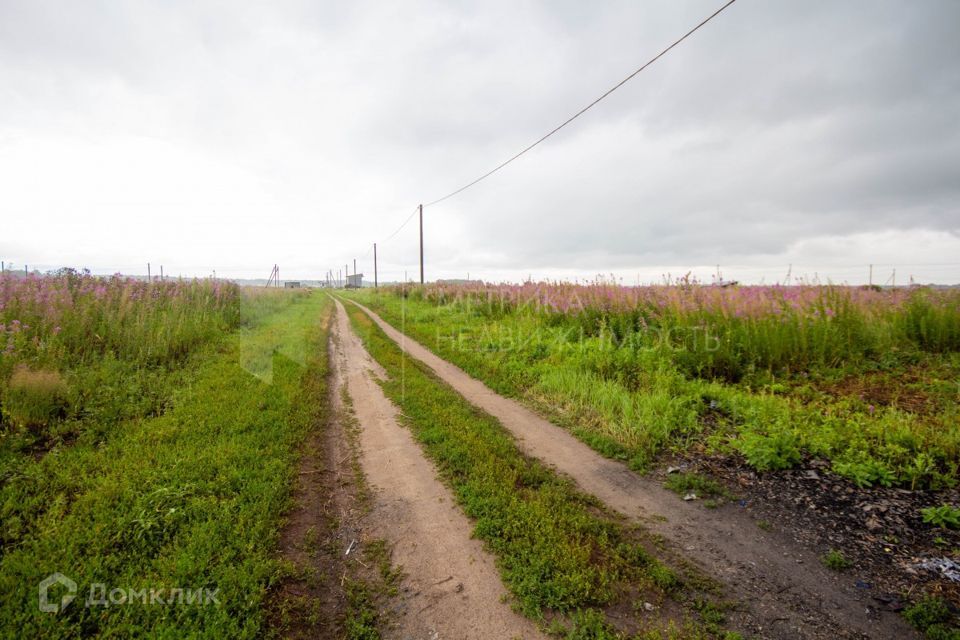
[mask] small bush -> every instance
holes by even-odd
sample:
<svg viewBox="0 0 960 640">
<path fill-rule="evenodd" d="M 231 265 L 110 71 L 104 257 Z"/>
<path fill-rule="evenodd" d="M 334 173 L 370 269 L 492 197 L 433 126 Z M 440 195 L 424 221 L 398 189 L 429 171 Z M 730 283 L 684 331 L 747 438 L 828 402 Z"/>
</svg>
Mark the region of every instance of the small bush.
<svg viewBox="0 0 960 640">
<path fill-rule="evenodd" d="M 743 433 L 740 438 L 739 449 L 753 467 L 759 471 L 778 470 L 790 468 L 801 460 L 801 455 L 796 435 L 790 431 L 781 430 L 769 435 L 765 435 L 749 432 Z"/>
<path fill-rule="evenodd" d="M 904 611 L 904 617 L 930 640 L 960 640 L 960 630 L 954 624 L 955 620 L 943 598 L 928 596 L 919 601 Z"/>
<path fill-rule="evenodd" d="M 870 457 L 867 453 L 860 451 L 855 459 L 840 461 L 835 460 L 832 465 L 833 470 L 838 474 L 851 480 L 860 488 L 871 487 L 877 485 L 888 487 L 892 486 L 896 479 L 892 472 L 881 462 Z"/>
<path fill-rule="evenodd" d="M 63 377 L 56 371 L 33 370 L 21 365 L 14 372 L 9 382 L 7 391 L 4 395 L 3 411 L 5 416 L 16 426 L 35 428 L 46 427 L 62 413 L 66 406 L 68 388 Z"/>
<path fill-rule="evenodd" d="M 612 626 L 607 623 L 602 613 L 594 609 L 578 610 L 572 617 L 572 625 L 566 633 L 565 640 L 616 640 L 623 637 Z"/>
<path fill-rule="evenodd" d="M 828 568 L 835 571 L 843 571 L 849 568 L 852 564 L 850 560 L 840 551 L 835 549 L 830 549 L 821 559 L 824 565 Z"/>
<path fill-rule="evenodd" d="M 732 499 L 732 494 L 719 482 L 711 478 L 693 473 L 677 473 L 668 475 L 664 485 L 672 491 L 682 496 L 692 492 L 697 494 L 699 497 L 712 496 L 723 498 Z"/>
<path fill-rule="evenodd" d="M 960 529 L 960 509 L 945 504 L 937 507 L 929 507 L 921 510 L 924 522 L 945 529 Z"/>
</svg>

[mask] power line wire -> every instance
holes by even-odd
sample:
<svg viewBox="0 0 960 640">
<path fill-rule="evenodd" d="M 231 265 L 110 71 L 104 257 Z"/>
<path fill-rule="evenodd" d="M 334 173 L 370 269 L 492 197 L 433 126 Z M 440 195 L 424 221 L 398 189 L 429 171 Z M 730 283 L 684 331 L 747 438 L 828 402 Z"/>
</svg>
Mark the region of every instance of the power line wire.
<svg viewBox="0 0 960 640">
<path fill-rule="evenodd" d="M 398 234 L 413 218 L 417 214 L 419 210 L 419 204 L 404 222 L 389 236 L 385 239 L 380 242 L 382 243 L 386 243 Z"/>
<path fill-rule="evenodd" d="M 432 206 L 444 201 L 468 189 L 502 169 L 555 134 L 618 89 L 690 36 L 735 2 L 737 0 L 730 0 L 678 39 L 614 86 L 555 128 L 513 156 L 479 177 L 442 197 L 425 204 L 424 207 Z"/>
<path fill-rule="evenodd" d="M 382 246 L 388 242 L 398 234 L 413 218 L 419 210 L 419 204 L 403 223 L 392 233 L 385 239 L 378 241 L 379 245 Z M 368 246 L 366 252 L 358 259 L 362 260 L 366 259 L 372 253 L 373 247 L 372 244 Z"/>
<path fill-rule="evenodd" d="M 464 191 L 496 173 L 555 134 L 614 92 L 709 22 L 737 0 L 729 0 L 725 4 L 679 38 L 625 78 L 549 132 L 513 156 L 477 178 L 442 197 L 424 204 L 423 207 L 429 207 L 440 203 Z M 412 220 L 419 210 L 419 205 L 398 228 L 385 239 L 379 242 L 385 244 L 394 238 Z M 368 257 L 373 247 L 369 247 L 361 259 Z"/>
</svg>

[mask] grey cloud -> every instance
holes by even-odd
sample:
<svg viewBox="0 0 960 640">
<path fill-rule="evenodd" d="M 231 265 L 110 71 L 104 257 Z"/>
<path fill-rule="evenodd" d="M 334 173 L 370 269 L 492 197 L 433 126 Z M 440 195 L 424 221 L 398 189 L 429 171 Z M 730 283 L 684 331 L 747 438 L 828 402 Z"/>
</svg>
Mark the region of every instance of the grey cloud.
<svg viewBox="0 0 960 640">
<path fill-rule="evenodd" d="M 342 263 L 390 233 L 416 203 L 438 197 L 496 165 L 574 112 L 718 6 L 715 1 L 503 2 L 324 3 L 288 2 L 261 4 L 205 2 L 81 3 L 22 0 L 0 3 L 0 154 L 46 138 L 91 146 L 140 138 L 162 140 L 202 166 L 223 166 L 261 186 L 257 196 L 238 196 L 238 221 L 266 216 L 318 240 L 311 256 L 299 258 L 300 245 L 226 229 L 215 242 L 225 263 L 232 237 L 248 251 L 260 243 L 306 270 Z M 960 135 L 955 124 L 960 113 L 960 3 L 944 0 L 908 4 L 889 1 L 740 2 L 538 150 L 468 192 L 427 212 L 434 270 L 494 267 L 510 269 L 697 263 L 784 255 L 804 239 L 848 236 L 891 229 L 957 232 L 960 225 Z M 0 194 L 0 209 L 43 213 L 40 194 L 21 189 L 17 197 Z M 184 217 L 209 215 L 203 204 L 226 196 L 198 191 L 178 197 Z M 416 263 L 408 233 L 395 241 L 395 269 Z M 20 225 L 9 246 L 39 246 L 50 237 Z M 106 224 L 120 207 L 87 202 L 77 204 Z M 185 264 L 201 262 L 193 245 L 182 250 Z"/>
</svg>

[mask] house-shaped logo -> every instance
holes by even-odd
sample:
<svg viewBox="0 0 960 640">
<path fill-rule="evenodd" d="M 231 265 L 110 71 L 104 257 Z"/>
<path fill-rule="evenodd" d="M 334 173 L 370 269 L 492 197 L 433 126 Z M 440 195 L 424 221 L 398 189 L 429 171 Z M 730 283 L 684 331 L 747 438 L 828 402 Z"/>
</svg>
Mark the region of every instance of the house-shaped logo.
<svg viewBox="0 0 960 640">
<path fill-rule="evenodd" d="M 62 610 L 75 599 L 77 590 L 77 583 L 71 579 L 60 573 L 53 573 L 39 583 L 39 611 L 55 613 Z M 66 588 L 68 593 L 61 597 L 59 603 L 51 602 L 48 597 L 48 592 L 55 584 L 60 584 Z"/>
</svg>

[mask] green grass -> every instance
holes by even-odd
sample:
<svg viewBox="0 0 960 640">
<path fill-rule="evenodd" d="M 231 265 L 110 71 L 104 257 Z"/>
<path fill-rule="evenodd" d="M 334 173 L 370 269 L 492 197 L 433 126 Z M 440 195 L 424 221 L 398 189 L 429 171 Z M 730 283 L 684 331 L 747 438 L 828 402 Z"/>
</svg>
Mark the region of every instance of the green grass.
<svg viewBox="0 0 960 640">
<path fill-rule="evenodd" d="M 924 522 L 945 529 L 960 529 L 960 509 L 945 504 L 940 506 L 924 508 L 921 511 Z"/>
<path fill-rule="evenodd" d="M 691 493 L 695 494 L 698 498 L 710 498 L 716 501 L 731 500 L 735 497 L 724 485 L 709 477 L 694 473 L 674 473 L 668 475 L 664 483 L 667 488 L 681 496 L 685 496 Z"/>
<path fill-rule="evenodd" d="M 121 390 L 120 398 L 101 409 L 86 401 L 76 440 L 59 442 L 43 455 L 35 456 L 9 433 L 0 444 L 3 453 L 0 481 L 0 525 L 2 531 L 0 635 L 36 637 L 102 636 L 107 637 L 258 637 L 264 633 L 263 599 L 268 587 L 280 572 L 275 549 L 281 515 L 288 506 L 299 446 L 311 422 L 303 396 L 312 392 L 303 382 L 324 375 L 325 357 L 298 358 L 297 353 L 321 353 L 325 344 L 319 319 L 329 303 L 324 295 L 275 301 L 270 312 L 250 314 L 255 326 L 226 338 L 212 337 L 188 355 L 182 366 L 146 370 L 129 382 L 123 376 L 130 368 L 114 354 L 93 365 L 105 387 Z M 84 606 L 94 584 L 148 594 L 152 588 L 170 597 L 170 589 L 215 589 L 218 604 L 153 604 L 137 602 L 107 606 Z M 54 571 L 65 574 L 78 583 L 77 599 L 55 615 L 37 610 L 37 584 Z M 270 384 L 242 366 L 242 353 L 251 350 L 270 354 Z M 137 401 L 136 393 L 155 387 L 146 400 Z"/>
<path fill-rule="evenodd" d="M 404 421 L 448 482 L 465 513 L 475 521 L 475 534 L 494 553 L 504 583 L 515 598 L 516 607 L 535 620 L 553 611 L 574 616 L 574 627 L 604 628 L 596 623 L 598 611 L 624 597 L 634 597 L 641 592 L 646 599 L 686 599 L 688 595 L 682 580 L 641 545 L 639 537 L 621 522 L 604 514 L 595 500 L 578 492 L 570 481 L 561 478 L 536 461 L 523 456 L 510 436 L 496 420 L 480 411 L 439 380 L 423 364 L 404 358 L 396 345 L 359 309 L 348 305 L 350 319 L 371 355 L 385 368 L 390 377 L 381 383 L 386 394 L 400 407 Z"/>
<path fill-rule="evenodd" d="M 644 333 L 636 313 L 655 313 L 647 307 L 633 311 L 605 311 L 601 302 L 574 313 L 485 300 L 480 294 L 455 290 L 409 287 L 403 296 L 398 288 L 350 293 L 422 344 L 503 394 L 523 400 L 605 455 L 628 461 L 632 469 L 645 470 L 664 452 L 684 454 L 695 447 L 721 453 L 742 455 L 754 468 L 764 471 L 793 467 L 808 455 L 831 461 L 833 470 L 862 486 L 895 485 L 918 489 L 937 489 L 955 485 L 960 467 L 960 414 L 955 379 L 960 372 L 960 355 L 954 349 L 953 297 L 932 303 L 924 293 L 890 302 L 880 295 L 858 305 L 843 301 L 840 289 L 827 291 L 842 320 L 818 314 L 817 327 L 768 325 L 766 317 L 750 320 L 713 314 L 684 316 L 684 322 L 704 322 L 725 332 L 730 357 L 751 358 L 748 346 L 769 351 L 766 369 L 759 360 L 735 380 L 682 364 L 694 345 L 662 339 L 663 330 Z M 916 408 L 905 401 L 876 405 L 855 394 L 826 393 L 834 385 L 858 380 L 865 375 L 885 393 L 912 393 L 925 404 Z M 880 341 L 887 351 L 845 352 L 839 342 L 851 336 Z M 798 350 L 790 366 L 772 364 L 793 356 L 773 353 L 780 342 Z M 925 325 L 940 336 L 927 348 L 919 337 Z M 875 316 L 883 321 L 884 339 L 870 334 L 876 327 L 865 321 Z M 905 387 L 897 377 L 909 368 L 920 380 Z M 684 290 L 678 288 L 670 304 L 681 305 Z M 688 295 L 715 295 L 707 288 Z M 675 311 L 666 310 L 659 317 L 662 323 Z"/>
<path fill-rule="evenodd" d="M 262 319 L 282 309 L 302 294 L 261 289 L 243 289 L 224 281 L 167 281 L 150 283 L 117 277 L 99 278 L 65 270 L 57 275 L 17 279 L 8 273 L 0 279 L 0 342 L 6 346 L 0 352 L 0 475 L 15 454 L 42 451 L 79 440 L 94 444 L 126 420 L 160 415 L 168 409 L 173 392 L 182 385 L 191 356 L 237 328 L 263 325 Z M 267 353 L 264 368 L 268 370 L 273 353 Z"/>
<path fill-rule="evenodd" d="M 390 622 L 390 614 L 384 611 L 383 603 L 398 593 L 398 586 L 403 575 L 400 569 L 392 565 L 387 541 L 381 539 L 366 541 L 362 553 L 372 569 L 366 576 L 356 576 L 361 571 L 355 567 L 348 567 L 344 576 L 344 587 L 346 595 L 347 609 L 343 615 L 344 635 L 348 640 L 379 640 L 382 636 L 382 629 Z"/>
<path fill-rule="evenodd" d="M 441 357 L 452 362 L 503 395 L 517 398 L 570 431 L 601 454 L 624 461 L 634 470 L 647 470 L 664 454 L 684 456 L 708 453 L 742 457 L 759 472 L 791 468 L 812 457 L 829 461 L 833 471 L 860 486 L 894 486 L 933 491 L 955 486 L 960 475 L 960 393 L 955 382 L 960 372 L 960 296 L 923 290 L 867 291 L 839 287 L 807 288 L 799 293 L 808 300 L 792 309 L 751 308 L 749 300 L 780 296 L 744 288 L 743 294 L 687 285 L 645 291 L 636 301 L 628 289 L 612 286 L 577 287 L 563 284 L 492 287 L 400 287 L 349 293 Z M 930 525 L 950 528 L 956 514 L 945 505 L 923 513 Z M 930 625 L 930 637 L 951 637 L 953 627 L 941 622 Z M 715 351 L 687 338 L 709 334 L 718 340 Z M 693 489 L 690 478 L 669 479 L 675 490 Z M 757 521 L 758 528 L 770 530 L 769 522 Z M 839 558 L 828 556 L 833 567 L 842 564 Z M 746 299 L 745 314 L 735 308 Z"/>
<path fill-rule="evenodd" d="M 947 604 L 942 598 L 927 596 L 904 611 L 904 617 L 916 628 L 921 631 L 927 640 L 960 640 L 960 618 L 952 612 Z"/>
<path fill-rule="evenodd" d="M 852 562 L 840 551 L 835 549 L 830 549 L 821 559 L 822 563 L 829 569 L 840 572 L 844 571 L 852 566 Z"/>
<path fill-rule="evenodd" d="M 346 638 L 350 640 L 377 640 L 381 637 L 378 627 L 379 623 L 378 614 L 374 601 L 374 597 L 365 583 L 347 579 L 344 584 L 347 596 L 347 605 L 351 613 L 346 616 L 345 629 Z"/>
</svg>

